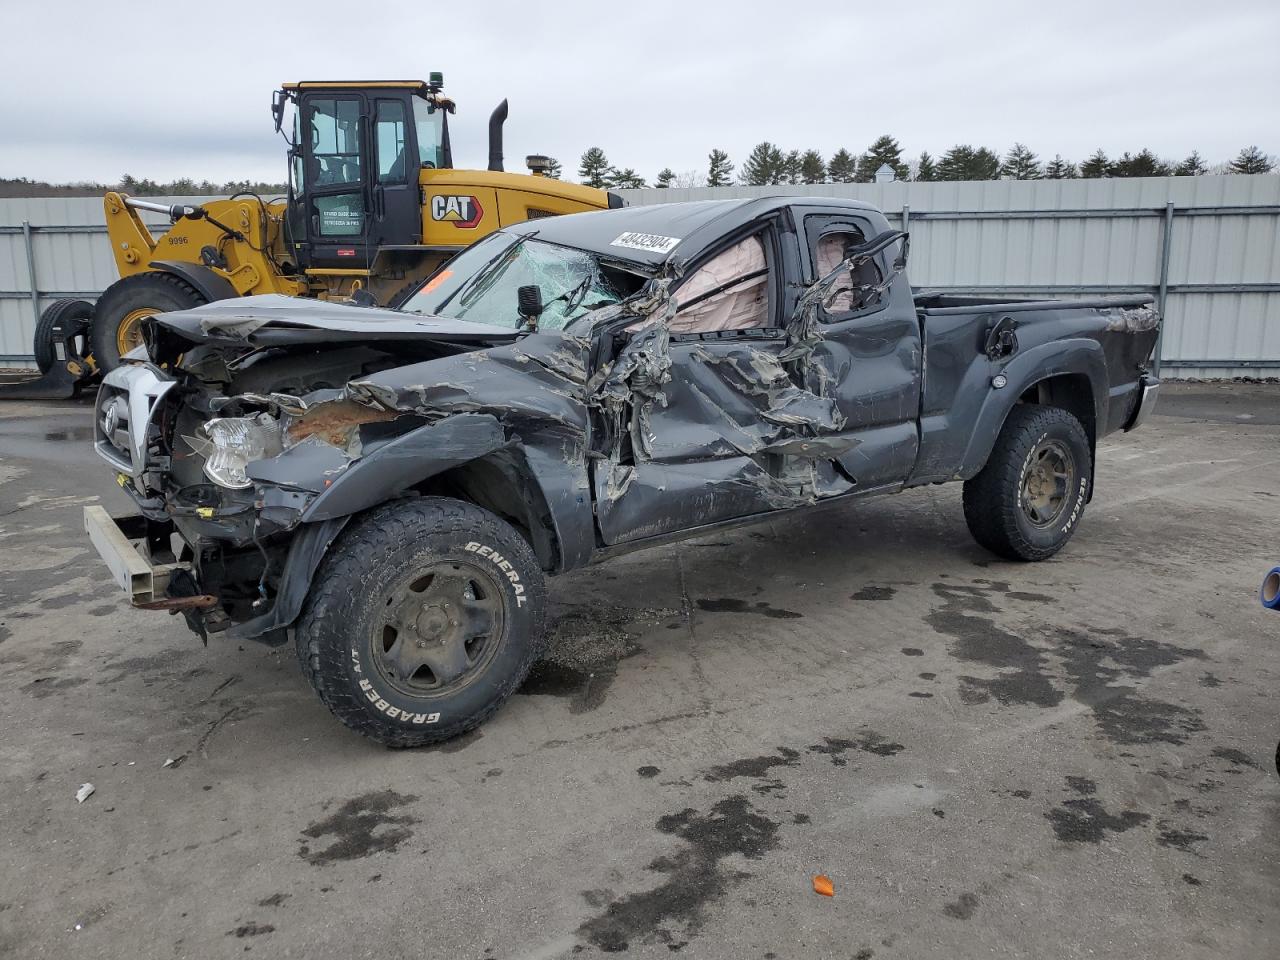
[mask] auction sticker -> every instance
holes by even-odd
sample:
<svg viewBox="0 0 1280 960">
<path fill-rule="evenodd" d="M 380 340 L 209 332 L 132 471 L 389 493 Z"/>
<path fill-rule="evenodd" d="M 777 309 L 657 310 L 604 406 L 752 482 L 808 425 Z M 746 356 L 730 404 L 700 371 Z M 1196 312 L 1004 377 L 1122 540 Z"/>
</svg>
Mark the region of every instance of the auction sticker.
<svg viewBox="0 0 1280 960">
<path fill-rule="evenodd" d="M 663 253 L 668 253 L 679 243 L 681 238 L 677 238 L 633 232 L 627 232 L 618 236 L 610 245 L 632 249 Z"/>
</svg>

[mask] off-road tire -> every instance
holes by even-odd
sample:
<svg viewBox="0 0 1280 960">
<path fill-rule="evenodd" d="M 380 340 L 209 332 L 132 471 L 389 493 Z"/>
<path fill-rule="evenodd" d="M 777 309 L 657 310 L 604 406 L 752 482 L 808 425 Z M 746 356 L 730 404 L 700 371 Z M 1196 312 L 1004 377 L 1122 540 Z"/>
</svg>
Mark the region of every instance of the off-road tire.
<svg viewBox="0 0 1280 960">
<path fill-rule="evenodd" d="M 77 341 L 84 341 L 79 349 L 82 356 L 88 352 L 87 336 L 94 313 L 94 306 L 87 301 L 68 298 L 55 300 L 42 312 L 37 322 L 33 339 L 33 352 L 40 373 L 45 374 L 58 362 L 54 332 L 55 325 L 61 324 L 65 329 L 72 326 L 65 321 L 70 321 L 78 327 Z"/>
<path fill-rule="evenodd" d="M 97 366 L 104 373 L 114 369 L 120 365 L 121 357 L 118 341 L 118 331 L 125 318 L 135 311 L 149 309 L 156 313 L 184 310 L 206 303 L 206 298 L 187 282 L 171 274 L 160 272 L 148 272 L 125 277 L 108 287 L 96 303 L 91 335 L 94 359 Z"/>
<path fill-rule="evenodd" d="M 1063 408 L 1019 403 L 1009 414 L 983 470 L 963 484 L 963 505 L 965 518 L 974 540 L 993 553 L 1010 560 L 1036 561 L 1046 559 L 1059 551 L 1073 535 L 1083 515 L 1092 476 L 1092 460 L 1088 436 L 1079 421 Z M 1023 504 L 1024 486 L 1034 454 L 1045 444 L 1056 444 L 1070 455 L 1073 467 L 1061 507 L 1051 524 L 1039 525 L 1033 522 Z"/>
<path fill-rule="evenodd" d="M 545 647 L 545 588 L 542 572 L 532 549 L 515 530 L 492 513 L 470 504 L 447 498 L 427 497 L 396 501 L 373 510 L 348 527 L 331 547 L 316 575 L 296 627 L 296 645 L 301 667 L 323 702 L 345 725 L 389 747 L 406 748 L 441 742 L 474 729 L 491 716 L 521 684 Z M 502 605 L 502 626 L 496 637 L 498 646 L 462 689 L 432 696 L 410 696 L 380 671 L 373 645 L 381 642 L 380 626 L 394 588 L 413 572 L 456 562 L 490 576 Z"/>
</svg>

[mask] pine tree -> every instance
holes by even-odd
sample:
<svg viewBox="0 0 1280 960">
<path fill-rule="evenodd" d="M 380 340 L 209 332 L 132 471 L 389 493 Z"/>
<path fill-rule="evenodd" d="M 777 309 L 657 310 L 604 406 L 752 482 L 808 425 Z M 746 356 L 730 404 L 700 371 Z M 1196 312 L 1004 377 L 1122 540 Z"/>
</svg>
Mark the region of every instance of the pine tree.
<svg viewBox="0 0 1280 960">
<path fill-rule="evenodd" d="M 803 183 L 808 184 L 824 183 L 826 179 L 826 165 L 821 155 L 817 150 L 811 149 L 804 151 L 801 157 L 801 179 Z"/>
<path fill-rule="evenodd" d="M 655 186 L 659 188 L 669 188 L 671 184 L 676 178 L 676 174 L 669 167 L 665 167 L 657 176 L 655 182 Z"/>
<path fill-rule="evenodd" d="M 938 163 L 936 176 L 938 180 L 956 181 L 961 180 L 981 180 L 998 179 L 1000 171 L 1000 159 L 991 149 L 983 147 L 975 149 L 970 144 L 956 145 L 946 152 Z"/>
<path fill-rule="evenodd" d="M 992 180 L 999 179 L 1000 173 L 1000 159 L 998 153 L 988 148 L 982 147 L 975 150 L 974 157 L 973 176 L 969 179 L 978 180 Z"/>
<path fill-rule="evenodd" d="M 1031 180 L 1040 179 L 1043 173 L 1036 155 L 1027 147 L 1023 144 L 1016 142 L 1008 153 L 999 171 L 1001 177 L 1014 180 Z"/>
<path fill-rule="evenodd" d="M 883 135 L 876 139 L 863 155 L 858 159 L 856 178 L 858 182 L 873 182 L 877 171 L 886 164 L 894 170 L 895 179 L 904 180 L 908 177 L 908 167 L 901 159 L 901 148 L 896 139 L 888 135 Z"/>
<path fill-rule="evenodd" d="M 619 169 L 612 169 L 606 182 L 607 186 L 618 189 L 636 189 L 648 187 L 646 181 L 632 168 Z"/>
<path fill-rule="evenodd" d="M 1261 174 L 1270 173 L 1275 167 L 1274 161 L 1266 155 L 1255 145 L 1242 149 L 1237 157 L 1230 165 L 1230 172 L 1237 174 Z"/>
<path fill-rule="evenodd" d="M 1054 159 L 1047 164 L 1044 171 L 1044 178 L 1049 179 L 1075 179 L 1078 175 L 1078 171 L 1074 163 L 1062 159 L 1060 155 L 1055 155 Z"/>
<path fill-rule="evenodd" d="M 1198 153 L 1198 151 L 1193 150 L 1191 154 L 1176 167 L 1173 175 L 1178 176 L 1199 176 L 1208 173 L 1208 168 Z"/>
<path fill-rule="evenodd" d="M 1080 166 L 1080 176 L 1087 179 L 1104 178 L 1111 175 L 1112 164 L 1104 151 L 1100 148 Z"/>
<path fill-rule="evenodd" d="M 602 149 L 598 147 L 592 147 L 582 154 L 578 175 L 582 183 L 590 187 L 602 188 L 606 186 L 612 169 Z"/>
<path fill-rule="evenodd" d="M 545 175 L 550 178 L 559 180 L 562 176 L 562 167 L 560 163 L 557 159 L 548 157 L 549 164 Z"/>
<path fill-rule="evenodd" d="M 802 171 L 802 162 L 800 150 L 792 150 L 785 155 L 782 167 L 782 181 L 793 185 L 801 183 Z"/>
<path fill-rule="evenodd" d="M 971 145 L 964 144 L 954 146 L 944 153 L 937 164 L 936 176 L 938 180 L 947 181 L 957 181 L 969 179 L 968 174 L 973 165 L 974 149 Z"/>
<path fill-rule="evenodd" d="M 935 161 L 927 151 L 921 153 L 917 162 L 914 180 L 921 182 L 929 182 L 938 179 Z"/>
<path fill-rule="evenodd" d="M 1126 151 L 1120 159 L 1111 164 L 1109 175 L 1115 177 L 1149 177 L 1168 176 L 1172 172 L 1170 166 L 1159 159 L 1151 150 L 1145 148 L 1136 155 L 1131 155 Z"/>
<path fill-rule="evenodd" d="M 856 162 L 852 155 L 845 149 L 841 147 L 832 157 L 828 165 L 827 175 L 830 182 L 837 183 L 855 182 L 856 172 Z"/>
<path fill-rule="evenodd" d="M 712 149 L 708 157 L 709 163 L 707 181 L 707 185 L 711 187 L 727 186 L 731 184 L 734 165 L 729 162 L 729 157 L 727 153 L 718 149 Z"/>
<path fill-rule="evenodd" d="M 779 147 L 765 140 L 755 146 L 742 166 L 741 175 L 742 182 L 749 185 L 768 185 L 781 183 L 785 158 Z"/>
</svg>

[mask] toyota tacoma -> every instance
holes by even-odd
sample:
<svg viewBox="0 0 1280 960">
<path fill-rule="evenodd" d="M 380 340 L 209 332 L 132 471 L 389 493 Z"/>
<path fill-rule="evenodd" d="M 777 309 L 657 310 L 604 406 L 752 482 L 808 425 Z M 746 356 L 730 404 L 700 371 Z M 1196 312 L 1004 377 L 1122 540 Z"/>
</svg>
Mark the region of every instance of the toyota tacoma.
<svg viewBox="0 0 1280 960">
<path fill-rule="evenodd" d="M 1110 432 L 1133 429 L 1151 410 L 1160 384 L 1148 368 L 1160 320 L 1145 295 L 1071 301 L 953 296 L 913 290 L 907 276 L 908 238 L 868 204 L 829 199 L 762 198 L 625 208 L 514 224 L 475 243 L 389 309 L 268 296 L 226 300 L 149 319 L 144 344 L 105 377 L 95 409 L 95 447 L 137 506 L 136 516 L 111 518 L 99 507 L 86 508 L 86 530 L 134 605 L 182 614 L 195 632 L 295 645 L 303 670 L 321 698 L 346 725 L 390 746 L 412 746 L 449 739 L 482 723 L 517 689 L 544 648 L 545 578 L 628 551 L 725 527 L 945 481 L 963 482 L 963 513 L 977 542 L 1002 557 L 1034 562 L 1060 551 L 1078 527 L 1092 493 L 1096 442 Z"/>
</svg>

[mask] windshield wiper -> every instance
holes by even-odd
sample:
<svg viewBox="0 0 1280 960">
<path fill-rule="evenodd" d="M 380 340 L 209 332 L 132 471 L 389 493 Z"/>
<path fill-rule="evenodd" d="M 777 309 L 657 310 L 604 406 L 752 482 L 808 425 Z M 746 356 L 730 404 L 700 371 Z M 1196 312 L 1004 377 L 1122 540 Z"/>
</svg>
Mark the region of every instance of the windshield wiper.
<svg viewBox="0 0 1280 960">
<path fill-rule="evenodd" d="M 491 287 L 505 270 L 495 270 L 496 265 L 507 256 L 516 252 L 528 240 L 537 235 L 532 232 L 521 237 L 510 246 L 495 254 L 482 268 L 478 270 L 451 296 L 440 304 L 435 312 L 440 314 L 456 297 L 463 308 L 471 305 L 479 295 Z M 483 281 L 487 281 L 482 289 L 475 289 Z M 497 273 L 492 280 L 488 280 L 491 272 Z"/>
<path fill-rule="evenodd" d="M 566 317 L 578 306 L 583 302 L 595 279 L 594 274 L 588 274 L 578 284 L 547 302 L 546 307 L 562 300 L 567 301 L 564 313 Z"/>
<path fill-rule="evenodd" d="M 459 304 L 464 310 L 472 305 L 498 282 L 514 261 L 524 240 L 522 239 L 511 246 L 475 276 L 458 294 Z M 458 317 L 461 318 L 461 310 Z"/>
</svg>

